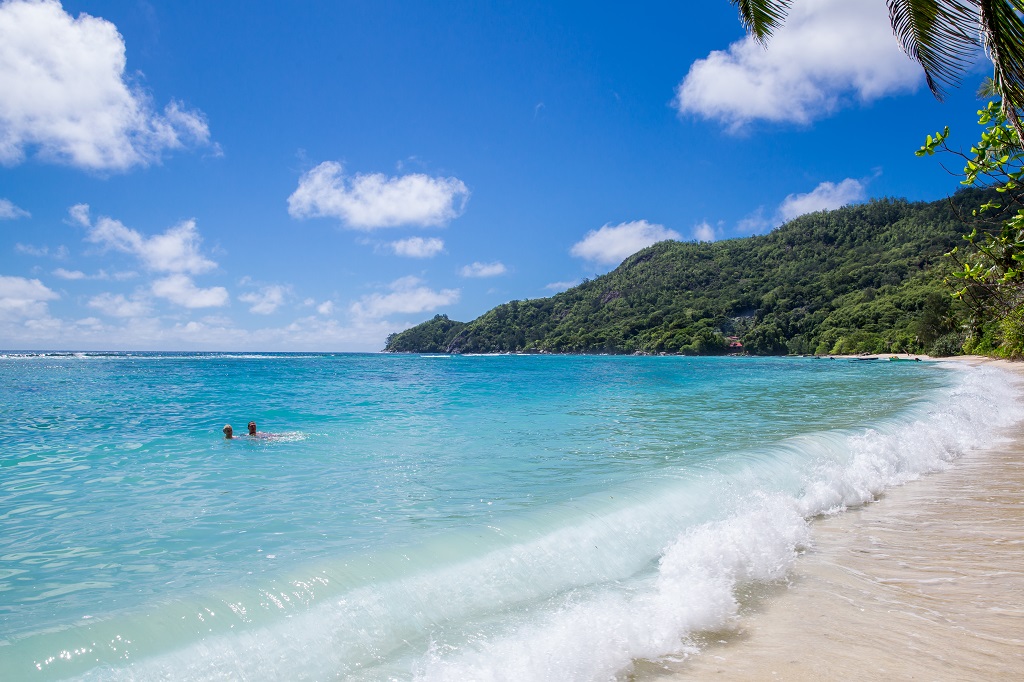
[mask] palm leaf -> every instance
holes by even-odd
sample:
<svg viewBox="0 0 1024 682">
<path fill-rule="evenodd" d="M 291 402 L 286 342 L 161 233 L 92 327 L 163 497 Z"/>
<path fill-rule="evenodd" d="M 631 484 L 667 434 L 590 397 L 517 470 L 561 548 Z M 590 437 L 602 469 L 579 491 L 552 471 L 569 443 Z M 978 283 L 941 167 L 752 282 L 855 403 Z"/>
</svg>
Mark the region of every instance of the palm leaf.
<svg viewBox="0 0 1024 682">
<path fill-rule="evenodd" d="M 1019 113 L 1024 107 L 1024 22 L 1021 18 L 1021 14 L 1024 10 L 1024 0 L 977 0 L 980 8 L 982 42 L 994 66 L 994 80 L 998 90 L 1002 96 L 1004 112 L 1022 139 Z"/>
<path fill-rule="evenodd" d="M 887 0 L 892 28 L 904 51 L 922 66 L 929 88 L 940 101 L 944 94 L 944 86 L 959 84 L 960 76 L 974 60 L 980 48 L 978 0 Z"/>
<path fill-rule="evenodd" d="M 769 37 L 784 21 L 792 0 L 731 0 L 732 4 L 737 6 L 742 24 L 751 35 L 762 44 L 766 44 Z"/>
</svg>

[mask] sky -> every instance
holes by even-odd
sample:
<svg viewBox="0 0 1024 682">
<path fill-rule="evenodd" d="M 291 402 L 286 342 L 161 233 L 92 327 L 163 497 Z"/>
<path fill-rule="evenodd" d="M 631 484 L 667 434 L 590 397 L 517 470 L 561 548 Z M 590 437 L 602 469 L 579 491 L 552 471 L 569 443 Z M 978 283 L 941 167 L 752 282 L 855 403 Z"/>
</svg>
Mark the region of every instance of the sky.
<svg viewBox="0 0 1024 682">
<path fill-rule="evenodd" d="M 546 297 L 615 268 L 626 256 L 660 240 L 713 241 L 762 234 L 799 215 L 886 196 L 932 201 L 953 194 L 959 184 L 937 159 L 913 156 L 927 135 L 950 125 L 955 146 L 968 147 L 978 137 L 976 86 L 986 72 L 984 60 L 939 102 L 927 89 L 920 67 L 904 56 L 892 34 L 884 0 L 798 0 L 767 49 L 747 37 L 729 0 L 633 3 L 329 0 L 300 2 L 0 0 L 0 349 L 298 351 L 379 351 L 388 336 L 441 313 L 465 322 L 506 301 Z"/>
</svg>

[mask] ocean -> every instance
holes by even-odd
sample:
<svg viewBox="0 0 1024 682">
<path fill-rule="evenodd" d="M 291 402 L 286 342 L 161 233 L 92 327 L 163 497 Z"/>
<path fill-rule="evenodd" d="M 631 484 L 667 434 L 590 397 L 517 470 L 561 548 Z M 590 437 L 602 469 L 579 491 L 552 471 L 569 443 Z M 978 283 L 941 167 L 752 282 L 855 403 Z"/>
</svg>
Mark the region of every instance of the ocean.
<svg viewBox="0 0 1024 682">
<path fill-rule="evenodd" d="M 0 353 L 0 680 L 306 679 L 387 680 L 604 680 L 629 677 L 638 663 L 698 655 L 702 635 L 727 628 L 760 591 L 777 588 L 813 541 L 809 520 L 871 501 L 887 488 L 951 466 L 964 451 L 991 446 L 994 431 L 1024 419 L 1017 390 L 991 367 L 835 359 L 578 356 L 438 356 L 365 354 L 27 353 Z M 226 441 L 220 430 L 230 422 L 237 437 Z M 244 435 L 252 419 L 263 437 Z"/>
</svg>

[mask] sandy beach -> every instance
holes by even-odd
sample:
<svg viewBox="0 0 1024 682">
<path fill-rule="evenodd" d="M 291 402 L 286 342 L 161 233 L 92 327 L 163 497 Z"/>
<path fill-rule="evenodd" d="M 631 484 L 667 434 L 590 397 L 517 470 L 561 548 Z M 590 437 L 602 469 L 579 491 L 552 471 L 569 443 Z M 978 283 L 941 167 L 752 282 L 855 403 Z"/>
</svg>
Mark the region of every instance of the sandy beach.
<svg viewBox="0 0 1024 682">
<path fill-rule="evenodd" d="M 798 560 L 787 584 L 742 598 L 742 614 L 731 630 L 706 635 L 698 644 L 702 653 L 665 664 L 639 666 L 634 679 L 643 680 L 890 680 L 1024 680 L 1024 439 L 1015 433 L 1001 433 L 990 451 L 966 453 L 951 469 L 890 490 L 874 503 L 813 522 L 813 546 Z M 960 357 L 963 362 L 995 362 L 1024 379 L 1024 364 Z"/>
</svg>

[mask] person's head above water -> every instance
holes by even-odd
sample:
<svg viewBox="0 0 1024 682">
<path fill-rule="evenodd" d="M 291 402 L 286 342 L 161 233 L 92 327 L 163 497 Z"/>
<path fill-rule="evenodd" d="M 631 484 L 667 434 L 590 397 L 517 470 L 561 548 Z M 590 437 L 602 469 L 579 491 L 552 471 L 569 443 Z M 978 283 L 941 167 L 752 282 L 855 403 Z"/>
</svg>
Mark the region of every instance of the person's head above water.
<svg viewBox="0 0 1024 682">
<path fill-rule="evenodd" d="M 233 438 L 233 430 L 231 425 L 225 425 L 223 429 L 224 434 L 226 439 L 230 439 Z"/>
<path fill-rule="evenodd" d="M 257 431 L 257 427 L 255 422 L 251 420 L 248 424 L 248 431 L 249 435 L 256 435 Z"/>
</svg>

